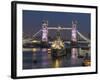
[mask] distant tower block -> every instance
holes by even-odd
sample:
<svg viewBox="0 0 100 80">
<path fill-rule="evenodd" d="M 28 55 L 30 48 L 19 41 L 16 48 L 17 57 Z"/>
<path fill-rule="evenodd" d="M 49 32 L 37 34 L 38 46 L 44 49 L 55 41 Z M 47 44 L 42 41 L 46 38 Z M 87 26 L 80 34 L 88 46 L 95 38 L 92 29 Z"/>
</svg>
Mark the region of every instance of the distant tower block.
<svg viewBox="0 0 100 80">
<path fill-rule="evenodd" d="M 42 26 L 42 40 L 43 42 L 47 42 L 48 40 L 48 21 L 43 21 Z"/>
<path fill-rule="evenodd" d="M 77 23 L 72 21 L 72 35 L 71 39 L 72 43 L 72 50 L 71 48 L 72 57 L 73 59 L 77 58 L 78 54 L 78 52 L 77 48 L 74 47 L 77 46 Z"/>
</svg>

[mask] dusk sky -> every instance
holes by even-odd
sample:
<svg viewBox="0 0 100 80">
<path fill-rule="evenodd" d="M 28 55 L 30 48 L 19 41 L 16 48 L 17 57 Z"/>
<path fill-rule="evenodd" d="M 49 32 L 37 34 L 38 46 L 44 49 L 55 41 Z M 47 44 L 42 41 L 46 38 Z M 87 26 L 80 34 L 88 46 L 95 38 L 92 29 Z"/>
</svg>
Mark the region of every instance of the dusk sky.
<svg viewBox="0 0 100 80">
<path fill-rule="evenodd" d="M 91 24 L 90 26 L 91 15 L 86 13 L 77 13 L 61 12 L 54 12 L 40 11 L 36 11 L 24 10 L 23 13 L 23 31 L 24 33 L 29 35 L 31 36 L 41 29 L 42 27 L 42 21 L 44 20 L 48 20 L 48 25 L 52 27 L 55 26 L 53 27 L 57 27 L 59 25 L 62 27 L 71 27 L 72 21 L 77 20 L 78 23 L 77 28 L 79 31 L 80 32 L 84 34 L 85 36 L 89 36 L 88 35 L 90 32 L 90 28 Z M 62 34 L 63 38 L 65 36 L 69 36 L 71 35 L 70 32 L 66 33 L 66 31 L 63 31 Z M 50 37 L 52 35 L 54 36 L 56 31 L 52 31 L 54 30 L 50 31 L 49 32 Z"/>
</svg>

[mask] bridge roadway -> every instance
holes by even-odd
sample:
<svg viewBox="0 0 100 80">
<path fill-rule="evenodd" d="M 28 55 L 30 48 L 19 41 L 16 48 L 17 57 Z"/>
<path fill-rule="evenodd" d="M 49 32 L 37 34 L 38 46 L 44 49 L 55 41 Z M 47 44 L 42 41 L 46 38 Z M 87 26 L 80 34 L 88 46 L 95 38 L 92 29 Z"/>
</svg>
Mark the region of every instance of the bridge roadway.
<svg viewBox="0 0 100 80">
<path fill-rule="evenodd" d="M 24 38 L 23 43 L 32 43 L 32 39 L 25 39 Z M 85 43 L 90 44 L 90 42 L 84 41 L 78 41 L 78 43 Z M 64 43 L 69 43 L 70 45 L 71 41 L 64 41 Z M 52 41 L 49 41 L 49 43 L 52 43 Z M 39 42 L 41 41 L 36 41 Z"/>
</svg>

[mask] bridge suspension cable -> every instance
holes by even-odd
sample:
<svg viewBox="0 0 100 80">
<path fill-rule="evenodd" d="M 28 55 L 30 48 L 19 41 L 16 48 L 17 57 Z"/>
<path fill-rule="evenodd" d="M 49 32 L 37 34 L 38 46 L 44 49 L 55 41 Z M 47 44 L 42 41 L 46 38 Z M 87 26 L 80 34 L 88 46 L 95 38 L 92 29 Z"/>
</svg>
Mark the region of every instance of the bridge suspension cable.
<svg viewBox="0 0 100 80">
<path fill-rule="evenodd" d="M 83 35 L 78 31 L 77 30 L 78 35 L 82 38 L 88 42 L 90 42 L 90 40 Z"/>
<path fill-rule="evenodd" d="M 43 30 L 41 29 L 32 36 L 34 37 Z"/>
</svg>

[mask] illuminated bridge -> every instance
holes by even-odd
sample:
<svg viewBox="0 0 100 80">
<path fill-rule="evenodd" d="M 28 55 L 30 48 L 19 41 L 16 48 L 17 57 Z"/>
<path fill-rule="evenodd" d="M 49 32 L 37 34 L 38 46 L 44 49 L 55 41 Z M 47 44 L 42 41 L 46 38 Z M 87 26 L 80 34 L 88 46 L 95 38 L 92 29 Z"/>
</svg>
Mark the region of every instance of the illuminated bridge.
<svg viewBox="0 0 100 80">
<path fill-rule="evenodd" d="M 49 30 L 54 30 L 60 32 L 61 30 L 70 31 L 71 31 L 71 41 L 64 41 L 64 43 L 67 43 L 71 45 L 72 47 L 71 51 L 72 57 L 72 58 L 76 58 L 78 55 L 78 49 L 72 46 L 75 46 L 80 43 L 84 44 L 88 44 L 87 48 L 88 47 L 90 47 L 90 40 L 82 34 L 77 30 L 77 22 L 76 21 L 72 21 L 72 27 L 71 28 L 63 27 L 63 28 L 60 26 L 56 27 L 52 27 L 48 26 L 48 21 L 44 21 L 42 25 L 42 29 L 41 29 L 38 31 L 33 35 L 33 39 L 40 33 L 42 33 L 42 39 L 40 39 L 44 42 L 51 43 L 52 45 L 53 42 L 48 40 L 48 34 Z M 35 40 L 29 39 L 25 39 L 24 41 L 23 39 L 23 44 L 30 42 L 30 43 Z M 77 36 L 78 38 L 78 36 L 82 38 L 84 40 L 82 41 L 78 41 Z M 59 43 L 58 41 L 57 45 L 57 46 L 59 46 L 61 45 L 58 45 Z M 61 38 L 59 37 L 57 38 L 61 40 Z"/>
</svg>

